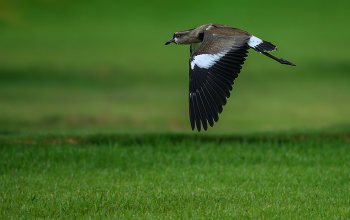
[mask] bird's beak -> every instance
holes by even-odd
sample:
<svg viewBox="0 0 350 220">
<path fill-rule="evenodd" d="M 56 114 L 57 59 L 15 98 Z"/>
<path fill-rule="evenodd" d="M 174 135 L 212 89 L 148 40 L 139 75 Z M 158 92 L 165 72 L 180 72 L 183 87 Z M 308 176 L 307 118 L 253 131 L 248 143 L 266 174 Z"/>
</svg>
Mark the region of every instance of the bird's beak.
<svg viewBox="0 0 350 220">
<path fill-rule="evenodd" d="M 171 43 L 175 43 L 175 41 L 173 37 L 172 39 L 171 39 L 164 44 L 167 45 Z"/>
</svg>

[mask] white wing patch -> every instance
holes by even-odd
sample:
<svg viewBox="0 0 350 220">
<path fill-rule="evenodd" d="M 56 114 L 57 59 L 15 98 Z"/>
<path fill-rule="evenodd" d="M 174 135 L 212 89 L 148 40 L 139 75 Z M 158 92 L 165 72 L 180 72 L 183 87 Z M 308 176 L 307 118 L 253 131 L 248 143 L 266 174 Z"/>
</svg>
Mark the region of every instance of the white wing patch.
<svg viewBox="0 0 350 220">
<path fill-rule="evenodd" d="M 258 45 L 264 42 L 263 41 L 263 40 L 260 39 L 254 36 L 251 36 L 249 41 L 248 44 L 249 46 L 254 48 Z"/>
<path fill-rule="evenodd" d="M 196 64 L 199 68 L 203 68 L 208 69 L 212 66 L 224 56 L 226 55 L 226 53 L 230 50 L 227 50 L 220 53 L 214 54 L 202 54 L 195 56 L 191 62 L 191 69 L 193 70 Z"/>
<path fill-rule="evenodd" d="M 212 26 L 213 25 L 209 25 L 206 29 L 208 31 Z"/>
</svg>

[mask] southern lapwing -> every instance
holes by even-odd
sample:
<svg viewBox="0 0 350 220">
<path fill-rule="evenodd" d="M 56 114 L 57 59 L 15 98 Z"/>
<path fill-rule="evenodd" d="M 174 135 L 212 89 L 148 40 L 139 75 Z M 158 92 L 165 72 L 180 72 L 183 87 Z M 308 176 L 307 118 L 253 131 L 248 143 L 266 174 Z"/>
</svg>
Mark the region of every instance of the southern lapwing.
<svg viewBox="0 0 350 220">
<path fill-rule="evenodd" d="M 295 66 L 294 64 L 288 61 L 274 57 L 266 52 L 277 50 L 277 47 L 271 43 L 260 39 L 243 30 L 225 25 L 215 24 L 208 24 L 189 30 L 175 32 L 172 39 L 166 42 L 165 45 L 172 43 L 181 44 L 190 44 L 189 80 L 189 112 L 192 131 L 196 127 L 199 132 L 201 129 L 201 123 L 205 131 L 208 127 L 207 123 L 212 127 L 214 123 L 218 121 L 218 114 L 222 112 L 223 108 L 227 101 L 226 98 L 230 98 L 230 92 L 235 79 L 240 71 L 247 55 L 249 47 L 251 48 L 283 64 Z"/>
</svg>

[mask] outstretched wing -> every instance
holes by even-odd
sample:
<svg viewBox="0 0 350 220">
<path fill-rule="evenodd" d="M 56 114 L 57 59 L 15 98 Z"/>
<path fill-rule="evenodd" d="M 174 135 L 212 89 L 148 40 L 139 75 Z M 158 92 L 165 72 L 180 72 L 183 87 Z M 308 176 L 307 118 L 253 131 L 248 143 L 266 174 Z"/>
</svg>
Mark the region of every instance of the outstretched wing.
<svg viewBox="0 0 350 220">
<path fill-rule="evenodd" d="M 223 107 L 226 103 L 226 98 L 230 98 L 230 92 L 235 79 L 240 71 L 247 55 L 249 47 L 247 43 L 250 36 L 233 36 L 209 33 L 205 31 L 202 43 L 200 45 L 194 52 L 192 47 L 189 68 L 189 111 L 192 130 L 196 127 L 199 132 L 201 129 L 201 123 L 205 131 L 208 128 L 207 123 L 211 126 L 219 119 L 218 114 L 222 112 Z"/>
</svg>

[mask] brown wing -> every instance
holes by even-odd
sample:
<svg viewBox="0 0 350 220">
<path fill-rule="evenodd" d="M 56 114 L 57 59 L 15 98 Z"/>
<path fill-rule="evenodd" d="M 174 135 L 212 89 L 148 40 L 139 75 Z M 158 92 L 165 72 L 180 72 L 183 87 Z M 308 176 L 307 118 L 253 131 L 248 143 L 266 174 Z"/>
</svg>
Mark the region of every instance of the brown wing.
<svg viewBox="0 0 350 220">
<path fill-rule="evenodd" d="M 226 98 L 230 98 L 230 92 L 235 79 L 240 71 L 247 55 L 249 47 L 247 43 L 250 36 L 245 35 L 241 36 L 231 36 L 204 32 L 203 41 L 197 50 L 193 51 L 190 58 L 189 77 L 189 106 L 190 122 L 193 131 L 197 126 L 197 130 L 201 131 L 201 124 L 206 131 L 208 127 L 207 122 L 211 126 L 218 121 L 218 114 L 222 112 L 223 107 L 226 103 Z"/>
</svg>

